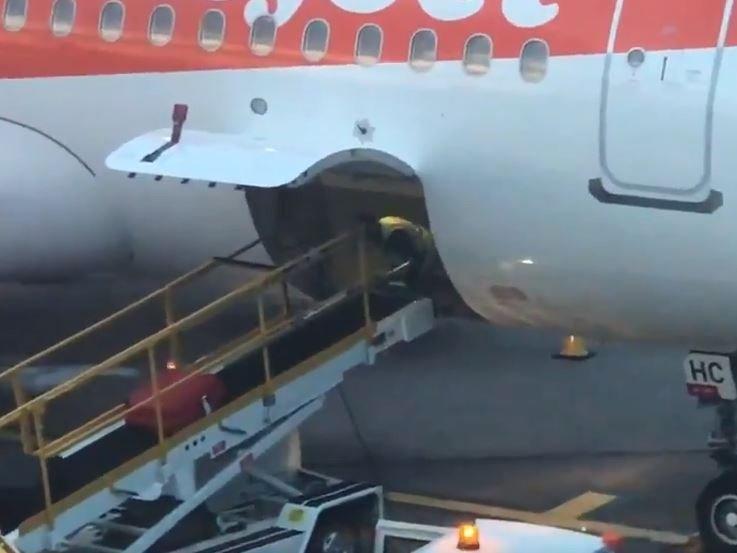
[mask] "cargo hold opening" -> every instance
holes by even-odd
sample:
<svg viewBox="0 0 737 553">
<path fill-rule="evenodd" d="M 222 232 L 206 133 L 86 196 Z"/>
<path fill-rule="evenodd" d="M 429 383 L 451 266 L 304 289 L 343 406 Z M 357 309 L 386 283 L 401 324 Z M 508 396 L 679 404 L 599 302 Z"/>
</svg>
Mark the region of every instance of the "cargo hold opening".
<svg viewBox="0 0 737 553">
<path fill-rule="evenodd" d="M 303 186 L 272 189 L 246 188 L 246 197 L 257 231 L 275 264 L 284 263 L 295 256 L 371 219 L 377 221 L 389 217 L 431 231 L 422 184 L 416 176 L 408 176 L 379 162 L 371 161 L 354 161 L 344 163 L 321 172 Z M 466 307 L 453 288 L 438 256 L 434 255 L 422 277 L 421 287 L 424 295 L 430 295 L 434 300 L 439 314 L 453 314 Z M 355 264 L 355 257 L 348 255 L 319 274 L 299 283 L 300 290 L 314 297 L 326 297 L 337 290 L 340 285 L 340 275 L 344 267 Z M 369 240 L 370 255 L 380 255 L 378 243 Z"/>
</svg>

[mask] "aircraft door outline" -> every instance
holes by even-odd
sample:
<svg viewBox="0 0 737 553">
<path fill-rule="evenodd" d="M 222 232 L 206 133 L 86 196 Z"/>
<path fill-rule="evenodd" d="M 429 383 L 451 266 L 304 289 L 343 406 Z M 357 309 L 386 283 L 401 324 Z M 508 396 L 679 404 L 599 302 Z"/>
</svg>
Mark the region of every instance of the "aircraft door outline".
<svg viewBox="0 0 737 553">
<path fill-rule="evenodd" d="M 712 149 L 715 99 L 720 75 L 725 44 L 735 0 L 723 0 L 723 7 L 719 24 L 713 47 L 696 49 L 664 49 L 655 55 L 635 47 L 626 54 L 617 53 L 617 40 L 623 26 L 622 13 L 635 0 L 617 0 L 615 7 L 602 74 L 599 120 L 599 154 L 601 177 L 592 179 L 589 184 L 591 193 L 602 202 L 710 213 L 722 205 L 721 193 L 710 188 L 712 179 Z M 677 118 L 667 111 L 675 107 L 678 111 Z"/>
</svg>

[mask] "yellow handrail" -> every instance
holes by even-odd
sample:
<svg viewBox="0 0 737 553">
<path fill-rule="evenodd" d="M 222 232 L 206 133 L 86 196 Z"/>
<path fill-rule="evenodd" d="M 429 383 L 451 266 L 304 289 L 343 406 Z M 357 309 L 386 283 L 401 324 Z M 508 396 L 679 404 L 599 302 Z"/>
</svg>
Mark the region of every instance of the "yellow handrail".
<svg viewBox="0 0 737 553">
<path fill-rule="evenodd" d="M 52 524 L 54 517 L 53 504 L 47 465 L 47 459 L 73 447 L 104 428 L 121 420 L 135 410 L 153 403 L 156 416 L 156 432 L 160 458 L 163 462 L 171 446 L 165 437 L 162 410 L 162 396 L 211 370 L 225 359 L 244 356 L 260 349 L 263 355 L 264 380 L 263 393 L 271 393 L 271 373 L 268 346 L 298 321 L 289 303 L 286 278 L 293 272 L 315 260 L 320 260 L 333 249 L 357 238 L 357 252 L 358 283 L 347 290 L 362 291 L 366 328 L 371 326 L 368 299 L 368 288 L 373 279 L 369 278 L 363 234 L 351 232 L 341 235 L 271 271 L 250 281 L 179 320 L 174 320 L 171 291 L 176 287 L 193 280 L 213 269 L 219 263 L 212 260 L 105 319 L 0 374 L 0 379 L 13 377 L 16 389 L 18 372 L 46 355 L 59 351 L 85 337 L 89 336 L 142 305 L 165 294 L 166 327 L 34 398 L 27 399 L 20 389 L 16 392 L 18 405 L 10 412 L 0 416 L 0 428 L 20 422 L 25 436 L 24 443 L 25 452 L 37 455 L 41 465 L 46 521 Z M 48 404 L 135 356 L 143 353 L 147 355 L 151 394 L 141 402 L 131 406 L 119 405 L 50 441 L 45 440 L 43 425 Z M 257 294 L 258 322 L 256 329 L 220 348 L 214 349 L 213 354 L 190 365 L 182 378 L 168 385 L 160 386 L 155 354 L 156 348 L 166 340 L 178 340 L 184 331 L 195 328 L 210 320 L 237 301 Z M 273 321 L 267 319 L 264 307 L 263 296 L 275 283 L 280 285 L 285 305 Z M 321 306 L 336 305 L 351 295 L 343 292 L 324 301 Z M 35 449 L 30 438 L 31 433 L 36 442 Z"/>
<path fill-rule="evenodd" d="M 200 276 L 216 267 L 218 262 L 210 261 L 200 266 L 189 273 L 180 277 L 161 288 L 136 301 L 106 318 L 101 320 L 94 324 L 21 362 L 0 373 L 0 382 L 14 375 L 21 370 L 51 354 L 55 353 L 104 328 L 140 307 L 159 297 L 168 290 L 175 288 Z"/>
<path fill-rule="evenodd" d="M 84 425 L 71 431 L 33 452 L 38 455 L 52 456 L 73 447 L 105 426 L 118 422 L 134 411 L 153 402 L 158 401 L 161 396 L 183 385 L 195 377 L 205 373 L 221 362 L 222 356 L 214 358 L 190 371 L 182 378 L 162 388 L 152 385 L 152 395 L 144 400 L 129 407 L 122 405 L 95 418 Z M 233 348 L 238 348 L 239 357 L 245 355 L 267 345 L 273 338 L 287 328 L 291 321 L 285 321 L 271 328 L 269 334 L 250 337 L 240 344 L 234 344 Z M 160 420 L 157 411 L 157 427 Z M 159 435 L 160 441 L 163 436 Z"/>
<path fill-rule="evenodd" d="M 202 308 L 157 332 L 91 368 L 48 391 L 28 401 L 14 410 L 0 417 L 0 428 L 19 420 L 26 409 L 32 409 L 38 405 L 50 401 L 75 389 L 108 370 L 118 366 L 122 362 L 173 335 L 190 329 L 197 324 L 208 320 L 239 299 L 268 286 L 302 262 L 329 249 L 347 239 L 351 234 L 344 234 L 270 272 L 242 286 Z M 130 311 L 129 307 L 89 328 L 93 331 L 84 331 L 11 368 L 6 373 L 15 372 L 43 357 L 46 353 L 56 351 L 76 341 L 75 337 L 86 335 L 105 326 L 105 322 L 122 313 Z M 135 307 L 141 305 L 150 298 L 166 291 L 166 287 L 134 303 Z M 195 273 L 194 271 L 179 280 L 189 277 Z"/>
<path fill-rule="evenodd" d="M 0 418 L 0 428 L 19 420 L 27 408 L 31 410 L 42 403 L 46 403 L 77 388 L 108 370 L 118 366 L 124 361 L 137 354 L 151 347 L 155 347 L 157 343 L 171 336 L 175 333 L 180 333 L 191 328 L 199 323 L 207 321 L 230 305 L 236 300 L 267 287 L 302 262 L 311 258 L 325 251 L 349 238 L 352 234 L 344 234 L 330 241 L 300 257 L 236 289 L 167 327 L 144 339 L 93 367 L 46 392 L 28 401 L 21 406 Z"/>
<path fill-rule="evenodd" d="M 126 405 L 122 403 L 107 411 L 69 432 L 64 436 L 51 442 L 46 443 L 44 447 L 31 452 L 37 455 L 42 454 L 48 457 L 54 456 L 76 445 L 88 437 L 119 420 L 119 416 L 126 410 Z"/>
<path fill-rule="evenodd" d="M 5 370 L 0 373 L 0 382 L 15 375 L 24 368 L 83 339 L 104 328 L 139 308 L 164 295 L 170 295 L 176 289 L 210 272 L 221 264 L 218 260 L 212 259 L 169 282 L 165 285 L 103 319 L 42 351 Z M 258 239 L 227 257 L 237 256 L 258 243 Z M 166 313 L 168 325 L 170 321 L 171 313 Z M 165 310 L 169 312 L 170 306 L 165 306 Z"/>
</svg>

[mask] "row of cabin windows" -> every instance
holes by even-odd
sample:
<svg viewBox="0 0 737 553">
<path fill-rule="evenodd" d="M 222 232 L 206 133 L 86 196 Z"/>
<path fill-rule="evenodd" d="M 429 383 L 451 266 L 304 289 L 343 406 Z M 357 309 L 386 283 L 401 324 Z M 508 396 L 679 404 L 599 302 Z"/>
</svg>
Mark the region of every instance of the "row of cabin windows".
<svg viewBox="0 0 737 553">
<path fill-rule="evenodd" d="M 544 41 L 535 39 L 528 42 L 523 47 L 520 58 L 520 69 L 523 79 L 532 82 L 539 82 L 545 77 L 550 50 Z M 418 71 L 429 70 L 437 60 L 437 36 L 432 30 L 422 29 L 415 33 L 410 43 L 409 64 Z M 471 37 L 466 44 L 463 59 L 463 66 L 470 74 L 483 74 L 489 70 L 493 51 L 492 41 L 488 36 L 480 34 Z M 364 65 L 373 65 L 381 59 L 384 32 L 378 26 L 369 24 L 359 30 L 356 41 L 355 56 L 357 63 Z M 302 42 L 303 55 L 309 62 L 318 62 L 328 53 L 330 29 L 326 21 L 318 19 L 312 21 L 306 26 Z M 225 34 L 225 16 L 220 10 L 212 9 L 203 14 L 200 24 L 198 40 L 202 48 L 208 51 L 215 51 L 223 45 Z M 175 25 L 175 12 L 171 6 L 161 5 L 154 9 L 150 17 L 148 33 L 149 41 L 155 46 L 164 46 L 171 40 Z M 103 40 L 114 42 L 122 37 L 125 17 L 125 7 L 119 0 L 110 0 L 102 7 L 99 24 L 99 34 Z M 250 39 L 251 50 L 257 55 L 266 56 L 273 51 L 276 43 L 277 27 L 273 17 L 266 15 L 257 18 L 253 23 Z M 54 0 L 50 25 L 53 34 L 60 37 L 67 36 L 72 32 L 76 11 L 76 0 Z M 6 30 L 15 31 L 22 29 L 26 21 L 29 0 L 5 0 L 3 23 Z"/>
<path fill-rule="evenodd" d="M 520 70 L 524 79 L 530 82 L 539 82 L 545 77 L 549 55 L 549 47 L 545 41 L 534 39 L 527 42 L 523 47 L 520 58 Z M 432 30 L 423 29 L 416 32 L 411 41 L 409 55 L 409 64 L 418 71 L 429 70 L 437 60 L 437 36 Z M 471 37 L 467 42 L 464 50 L 463 65 L 468 72 L 474 74 L 485 74 L 490 68 L 493 50 L 492 40 L 486 35 L 478 34 Z M 381 59 L 383 40 L 382 30 L 377 25 L 366 25 L 359 30 L 356 41 L 355 56 L 357 62 L 362 65 L 373 65 Z M 329 45 L 329 24 L 323 20 L 313 20 L 306 27 L 302 42 L 302 50 L 307 61 L 318 62 L 327 54 Z M 277 30 L 275 20 L 270 16 L 261 16 L 254 21 L 251 33 L 250 46 L 254 53 L 265 56 L 270 54 L 275 47 Z"/>
</svg>

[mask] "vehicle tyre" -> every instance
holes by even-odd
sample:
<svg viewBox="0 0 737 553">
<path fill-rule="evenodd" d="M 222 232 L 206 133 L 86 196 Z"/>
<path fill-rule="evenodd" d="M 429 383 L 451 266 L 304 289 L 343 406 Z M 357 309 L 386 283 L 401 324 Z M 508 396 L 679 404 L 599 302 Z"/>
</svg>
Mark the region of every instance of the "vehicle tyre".
<svg viewBox="0 0 737 553">
<path fill-rule="evenodd" d="M 705 551 L 711 553 L 737 553 L 737 471 L 731 470 L 722 474 L 707 484 L 698 497 L 696 503 L 696 514 L 699 531 Z"/>
<path fill-rule="evenodd" d="M 322 529 L 316 542 L 317 547 L 314 553 L 357 553 L 357 546 L 359 538 L 355 528 L 348 524 L 344 523 L 335 523 L 328 525 Z"/>
</svg>

